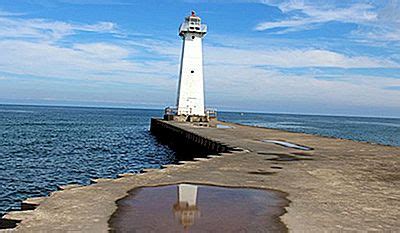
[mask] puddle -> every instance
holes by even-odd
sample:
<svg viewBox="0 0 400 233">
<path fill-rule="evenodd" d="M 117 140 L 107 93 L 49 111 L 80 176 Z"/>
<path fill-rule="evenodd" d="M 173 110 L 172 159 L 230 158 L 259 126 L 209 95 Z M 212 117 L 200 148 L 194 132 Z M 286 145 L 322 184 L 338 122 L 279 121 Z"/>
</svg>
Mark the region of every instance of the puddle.
<svg viewBox="0 0 400 233">
<path fill-rule="evenodd" d="M 295 149 L 304 150 L 306 151 L 313 150 L 313 148 L 308 147 L 300 145 L 295 144 L 288 142 L 276 140 L 262 140 L 263 142 L 276 144 L 279 145 L 286 147 L 292 148 Z"/>
<path fill-rule="evenodd" d="M 259 175 L 272 175 L 277 173 L 275 172 L 267 171 L 259 170 L 258 171 L 254 171 L 248 172 L 248 174 Z"/>
<path fill-rule="evenodd" d="M 289 154 L 283 154 L 276 157 L 272 158 L 267 158 L 266 160 L 277 161 L 281 161 L 288 162 L 293 161 L 310 160 L 314 160 L 311 158 L 306 158 L 293 156 Z"/>
<path fill-rule="evenodd" d="M 216 127 L 216 128 L 223 129 L 229 129 L 234 128 L 234 127 L 226 125 L 221 124 L 217 124 Z"/>
<path fill-rule="evenodd" d="M 1 217 L 0 222 L 0 230 L 2 230 L 14 228 L 18 225 L 17 224 L 21 222 L 22 221 L 17 220 L 3 219 Z"/>
<path fill-rule="evenodd" d="M 118 208 L 109 221 L 112 232 L 263 232 L 274 231 L 287 232 L 286 226 L 280 221 L 279 217 L 285 213 L 284 207 L 288 206 L 288 201 L 282 193 L 275 191 L 271 191 L 259 189 L 243 188 L 229 188 L 216 186 L 182 184 L 178 185 L 173 185 L 141 188 L 132 190 L 127 197 L 122 199 L 117 202 Z"/>
<path fill-rule="evenodd" d="M 289 153 L 291 154 L 285 153 L 276 153 L 264 152 L 260 151 L 256 153 L 264 156 L 266 160 L 275 161 L 287 162 L 291 161 L 310 160 L 314 160 L 309 155 L 294 153 Z"/>
<path fill-rule="evenodd" d="M 268 152 L 264 152 L 261 151 L 257 152 L 258 154 L 263 155 L 273 156 L 276 157 L 274 156 L 288 155 L 286 153 L 282 153 Z"/>
<path fill-rule="evenodd" d="M 313 156 L 310 154 L 307 153 L 309 152 L 292 152 L 291 154 L 299 156 L 307 156 L 305 157 L 309 156 Z"/>
</svg>

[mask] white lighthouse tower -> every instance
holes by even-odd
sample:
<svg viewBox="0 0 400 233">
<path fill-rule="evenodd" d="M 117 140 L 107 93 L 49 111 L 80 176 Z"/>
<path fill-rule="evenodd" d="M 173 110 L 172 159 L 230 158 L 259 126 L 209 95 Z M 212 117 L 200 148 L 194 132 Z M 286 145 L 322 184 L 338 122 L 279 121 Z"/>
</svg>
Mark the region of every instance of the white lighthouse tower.
<svg viewBox="0 0 400 233">
<path fill-rule="evenodd" d="M 166 118 L 170 120 L 187 121 L 208 121 L 210 116 L 206 113 L 204 101 L 204 90 L 203 67 L 202 40 L 207 32 L 207 26 L 201 23 L 201 18 L 196 15 L 193 10 L 190 16 L 185 17 L 185 21 L 181 25 L 179 29 L 179 36 L 182 38 L 183 42 L 180 67 L 179 82 L 176 108 L 173 112 L 171 108 L 166 109 Z"/>
<path fill-rule="evenodd" d="M 211 119 L 216 119 L 216 110 L 206 110 L 204 100 L 204 89 L 203 66 L 202 41 L 203 38 L 207 32 L 207 26 L 201 23 L 201 18 L 196 15 L 193 10 L 190 16 L 185 17 L 185 21 L 180 25 L 179 34 L 183 41 L 180 67 L 179 82 L 176 108 L 166 108 L 164 119 L 169 120 L 199 122 L 207 122 Z"/>
<path fill-rule="evenodd" d="M 181 25 L 179 29 L 179 34 L 183 41 L 180 70 L 177 104 L 177 115 L 194 116 L 198 116 L 200 117 L 205 116 L 204 97 L 203 61 L 202 46 L 202 39 L 205 35 L 207 31 L 206 25 L 202 24 L 200 17 L 196 16 L 193 10 L 191 15 L 186 17 L 184 22 Z"/>
</svg>

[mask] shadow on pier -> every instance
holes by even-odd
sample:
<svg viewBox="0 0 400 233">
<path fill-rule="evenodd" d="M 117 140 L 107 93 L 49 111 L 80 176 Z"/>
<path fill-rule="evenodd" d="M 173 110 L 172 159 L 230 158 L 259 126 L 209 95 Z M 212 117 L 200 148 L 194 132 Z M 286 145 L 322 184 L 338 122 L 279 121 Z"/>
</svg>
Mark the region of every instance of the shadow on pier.
<svg viewBox="0 0 400 233">
<path fill-rule="evenodd" d="M 193 158 L 205 157 L 211 154 L 216 154 L 224 152 L 228 152 L 234 150 L 234 149 L 224 144 L 203 137 L 191 132 L 185 131 L 170 124 L 165 123 L 161 120 L 152 118 L 151 121 L 151 132 L 157 139 L 160 142 L 167 145 L 176 152 L 176 158 L 178 161 L 193 160 Z"/>
</svg>

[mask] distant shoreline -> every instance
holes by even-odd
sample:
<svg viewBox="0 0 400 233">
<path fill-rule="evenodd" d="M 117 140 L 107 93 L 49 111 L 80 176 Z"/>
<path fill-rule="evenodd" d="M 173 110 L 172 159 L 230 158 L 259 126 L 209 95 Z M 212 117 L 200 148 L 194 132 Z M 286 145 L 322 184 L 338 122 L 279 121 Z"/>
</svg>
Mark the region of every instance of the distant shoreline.
<svg viewBox="0 0 400 233">
<path fill-rule="evenodd" d="M 292 115 L 305 116 L 328 117 L 344 117 L 364 118 L 387 119 L 400 119 L 400 116 L 384 116 L 362 115 L 349 115 L 335 114 L 301 113 L 277 112 L 250 111 L 248 110 L 220 110 L 217 112 L 226 113 L 235 113 L 242 114 L 240 113 L 249 114 L 255 114 L 278 115 Z M 104 109 L 118 109 L 141 110 L 145 110 L 164 111 L 164 108 L 150 107 L 141 107 L 125 106 L 127 107 L 121 106 L 105 106 L 83 105 L 73 105 L 51 104 L 41 104 L 7 103 L 0 103 L 0 107 L 3 106 L 13 106 L 40 107 L 61 108 L 59 107 L 68 108 L 81 108 Z"/>
</svg>

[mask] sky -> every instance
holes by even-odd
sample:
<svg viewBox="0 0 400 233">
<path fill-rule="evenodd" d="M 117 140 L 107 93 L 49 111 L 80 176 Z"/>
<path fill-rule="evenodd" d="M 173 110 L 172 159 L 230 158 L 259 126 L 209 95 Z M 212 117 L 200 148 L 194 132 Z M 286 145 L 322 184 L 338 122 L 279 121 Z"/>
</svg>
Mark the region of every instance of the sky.
<svg viewBox="0 0 400 233">
<path fill-rule="evenodd" d="M 208 32 L 203 42 L 206 106 L 220 110 L 342 115 L 381 116 L 400 117 L 400 13 L 400 0 L 343 0 L 337 1 L 323 0 L 245 0 L 223 1 L 165 0 L 161 1 L 105 0 L 0 0 L 0 103 L 164 108 L 175 104 L 178 82 L 180 54 L 182 42 L 177 34 L 179 25 L 191 10 L 195 10 L 208 26 Z"/>
</svg>

